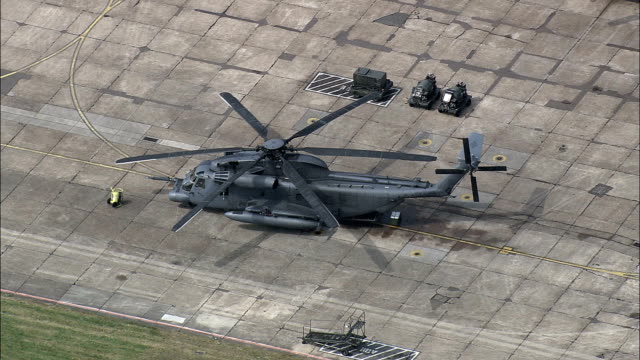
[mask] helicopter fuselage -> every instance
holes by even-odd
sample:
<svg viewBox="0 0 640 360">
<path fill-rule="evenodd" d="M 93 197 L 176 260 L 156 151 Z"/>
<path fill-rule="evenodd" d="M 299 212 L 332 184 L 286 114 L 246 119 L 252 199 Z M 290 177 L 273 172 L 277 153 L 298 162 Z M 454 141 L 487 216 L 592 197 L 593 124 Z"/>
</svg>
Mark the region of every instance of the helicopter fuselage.
<svg viewBox="0 0 640 360">
<path fill-rule="evenodd" d="M 292 164 L 335 217 L 339 219 L 355 218 L 383 213 L 398 205 L 406 198 L 437 196 L 448 195 L 432 184 L 415 179 L 406 179 L 366 174 L 331 171 L 323 160 L 313 156 L 299 153 L 288 153 L 285 158 Z M 310 229 L 319 225 L 316 213 L 309 205 L 300 192 L 284 174 L 277 159 L 264 158 L 239 178 L 226 190 L 205 207 L 230 211 L 224 214 L 234 220 L 299 229 Z M 225 181 L 230 178 L 241 163 L 254 161 L 258 158 L 255 151 L 241 151 L 212 160 L 204 161 L 186 175 L 184 179 L 178 179 L 169 195 L 170 200 L 197 205 Z"/>
</svg>

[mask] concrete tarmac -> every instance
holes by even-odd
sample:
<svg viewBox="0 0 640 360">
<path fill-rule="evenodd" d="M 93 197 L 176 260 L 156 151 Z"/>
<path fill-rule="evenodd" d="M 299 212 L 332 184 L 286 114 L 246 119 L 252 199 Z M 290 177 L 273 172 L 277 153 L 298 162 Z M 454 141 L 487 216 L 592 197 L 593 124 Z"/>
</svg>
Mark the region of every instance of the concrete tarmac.
<svg viewBox="0 0 640 360">
<path fill-rule="evenodd" d="M 417 359 L 595 359 L 623 360 L 638 359 L 639 123 L 638 2 L 622 0 L 574 1 L 426 1 L 245 0 L 69 1 L 3 0 L 1 16 L 1 288 L 198 329 L 332 358 L 300 340 L 303 324 L 338 332 L 353 309 L 365 310 L 369 339 L 421 352 Z M 460 138 L 474 131 L 485 133 L 483 165 L 507 165 L 507 173 L 477 173 L 482 203 L 468 202 L 470 183 L 466 178 L 449 199 L 415 199 L 402 204 L 403 227 L 345 224 L 334 234 L 314 234 L 235 223 L 216 211 L 205 211 L 176 234 L 169 228 L 190 210 L 167 200 L 167 185 L 145 178 L 144 174 L 181 176 L 206 157 L 179 158 L 115 167 L 114 160 L 129 155 L 226 146 L 254 146 L 262 141 L 216 94 L 230 91 L 271 130 L 283 137 L 292 135 L 309 120 L 348 104 L 347 100 L 303 90 L 318 71 L 349 77 L 358 66 L 382 70 L 403 90 L 387 108 L 366 104 L 301 140 L 302 145 L 400 151 L 438 156 L 438 161 L 426 163 L 348 158 L 323 158 L 334 169 L 439 181 L 434 169 L 451 167 L 461 146 Z M 439 87 L 450 87 L 463 80 L 474 99 L 461 118 L 407 106 L 410 89 L 429 72 L 436 74 Z M 126 204 L 117 210 L 106 204 L 109 187 L 123 187 Z"/>
</svg>

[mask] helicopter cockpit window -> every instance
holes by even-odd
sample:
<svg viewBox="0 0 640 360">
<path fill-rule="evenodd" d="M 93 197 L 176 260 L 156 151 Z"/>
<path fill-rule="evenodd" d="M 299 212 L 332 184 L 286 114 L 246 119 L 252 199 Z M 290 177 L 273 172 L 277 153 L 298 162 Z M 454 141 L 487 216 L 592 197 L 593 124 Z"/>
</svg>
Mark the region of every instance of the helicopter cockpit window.
<svg viewBox="0 0 640 360">
<path fill-rule="evenodd" d="M 203 178 L 198 178 L 195 183 L 195 187 L 204 188 L 205 186 L 205 179 Z"/>
</svg>

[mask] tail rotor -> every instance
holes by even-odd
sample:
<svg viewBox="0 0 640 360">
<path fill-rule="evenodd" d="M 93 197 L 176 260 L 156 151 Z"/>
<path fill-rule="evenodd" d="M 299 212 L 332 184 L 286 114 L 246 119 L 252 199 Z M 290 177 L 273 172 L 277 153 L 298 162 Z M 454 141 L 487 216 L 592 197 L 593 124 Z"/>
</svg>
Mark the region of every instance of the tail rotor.
<svg viewBox="0 0 640 360">
<path fill-rule="evenodd" d="M 464 161 L 464 166 L 454 169 L 436 169 L 435 174 L 453 174 L 464 175 L 469 173 L 471 182 L 472 192 L 474 202 L 479 202 L 479 196 L 477 182 L 474 172 L 477 171 L 507 171 L 507 166 L 479 166 L 482 147 L 482 135 L 473 133 L 470 135 L 474 141 L 473 152 L 470 143 L 469 138 L 462 138 L 463 144 L 463 150 L 460 156 L 464 156 L 464 159 L 459 158 L 462 166 Z"/>
</svg>

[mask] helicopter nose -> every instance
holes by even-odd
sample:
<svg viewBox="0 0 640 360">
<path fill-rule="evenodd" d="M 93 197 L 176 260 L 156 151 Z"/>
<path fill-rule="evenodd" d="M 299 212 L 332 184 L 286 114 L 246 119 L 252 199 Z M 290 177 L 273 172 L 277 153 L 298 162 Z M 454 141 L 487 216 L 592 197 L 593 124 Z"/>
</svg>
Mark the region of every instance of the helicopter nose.
<svg viewBox="0 0 640 360">
<path fill-rule="evenodd" d="M 189 200 L 189 195 L 185 192 L 181 191 L 181 188 L 183 183 L 183 179 L 178 179 L 175 184 L 173 189 L 169 192 L 168 196 L 169 200 L 177 202 L 188 202 Z"/>
</svg>

